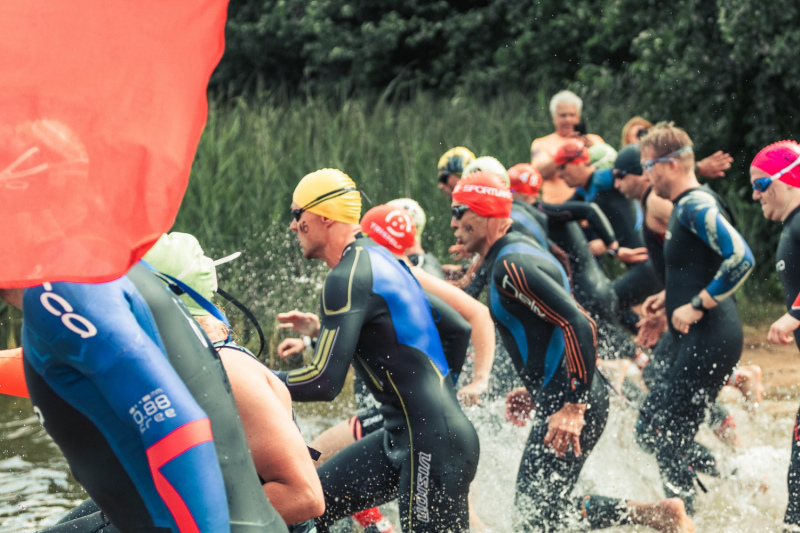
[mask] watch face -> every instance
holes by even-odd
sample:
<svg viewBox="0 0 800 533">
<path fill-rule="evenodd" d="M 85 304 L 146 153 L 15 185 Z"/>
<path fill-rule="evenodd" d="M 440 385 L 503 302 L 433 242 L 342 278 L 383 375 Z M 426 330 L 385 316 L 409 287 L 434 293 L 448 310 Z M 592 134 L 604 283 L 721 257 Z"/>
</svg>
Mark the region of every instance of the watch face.
<svg viewBox="0 0 800 533">
<path fill-rule="evenodd" d="M 694 309 L 699 310 L 704 310 L 702 299 L 698 296 L 694 296 L 691 300 L 691 305 Z"/>
</svg>

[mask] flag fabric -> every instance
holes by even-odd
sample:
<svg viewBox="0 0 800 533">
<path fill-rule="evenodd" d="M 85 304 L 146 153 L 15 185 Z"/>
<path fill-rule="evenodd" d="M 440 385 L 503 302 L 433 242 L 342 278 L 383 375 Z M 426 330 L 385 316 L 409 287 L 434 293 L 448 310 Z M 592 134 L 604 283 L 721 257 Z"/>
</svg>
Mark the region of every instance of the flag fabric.
<svg viewBox="0 0 800 533">
<path fill-rule="evenodd" d="M 45 2 L 6 0 L 0 3 L 0 256 L 0 288 L 29 287 L 46 281 L 103 282 L 120 277 L 172 226 L 185 191 L 194 154 L 207 117 L 207 83 L 223 52 L 227 0 L 103 0 L 52 0 Z"/>
</svg>

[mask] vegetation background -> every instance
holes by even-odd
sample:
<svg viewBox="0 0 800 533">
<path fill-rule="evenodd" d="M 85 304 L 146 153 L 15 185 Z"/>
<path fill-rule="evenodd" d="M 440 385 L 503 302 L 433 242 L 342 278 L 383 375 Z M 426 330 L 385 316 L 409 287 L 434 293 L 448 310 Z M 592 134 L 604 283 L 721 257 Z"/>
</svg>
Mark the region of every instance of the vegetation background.
<svg viewBox="0 0 800 533">
<path fill-rule="evenodd" d="M 772 266 L 780 226 L 765 220 L 750 198 L 747 168 L 756 152 L 770 142 L 795 137 L 800 121 L 794 106 L 800 91 L 800 24 L 800 4 L 793 0 L 779 0 L 766 4 L 752 0 L 674 0 L 574 0 L 570 2 L 512 0 L 230 0 L 225 54 L 211 81 L 209 121 L 197 153 L 190 184 L 174 229 L 195 234 L 211 256 L 242 249 L 244 258 L 220 268 L 221 285 L 254 309 L 274 345 L 278 338 L 273 314 L 289 308 L 315 309 L 324 267 L 302 261 L 294 237 L 288 232 L 290 195 L 299 177 L 318 168 L 337 167 L 350 174 L 376 205 L 400 196 L 417 198 L 430 217 L 423 244 L 443 259 L 452 240 L 446 200 L 436 188 L 436 160 L 447 148 L 463 144 L 479 155 L 493 155 L 509 166 L 529 159 L 530 140 L 553 131 L 547 106 L 551 94 L 567 87 L 585 98 L 584 117 L 590 130 L 618 147 L 623 124 L 635 114 L 653 121 L 672 120 L 690 132 L 701 157 L 721 148 L 736 158 L 726 178 L 710 183 L 730 204 L 759 264 L 742 292 L 742 315 L 749 321 L 774 319 L 781 290 Z M 251 327 L 240 321 L 244 340 L 253 345 Z"/>
</svg>

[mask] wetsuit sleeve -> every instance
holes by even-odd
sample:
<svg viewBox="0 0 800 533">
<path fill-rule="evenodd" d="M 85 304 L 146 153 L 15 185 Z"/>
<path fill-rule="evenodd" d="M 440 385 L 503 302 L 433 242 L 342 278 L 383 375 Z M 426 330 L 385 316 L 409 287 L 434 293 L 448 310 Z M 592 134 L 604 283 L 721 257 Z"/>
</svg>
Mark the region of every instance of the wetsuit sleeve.
<svg viewBox="0 0 800 533">
<path fill-rule="evenodd" d="M 800 273 L 795 270 L 796 264 L 792 263 L 784 266 L 788 270 L 788 274 L 782 277 L 785 286 L 784 289 L 787 293 L 788 313 L 796 319 L 800 320 Z M 792 258 L 800 256 L 800 216 L 795 215 L 792 218 L 789 228 L 789 247 L 787 257 Z"/>
<path fill-rule="evenodd" d="M 106 284 L 48 283 L 25 292 L 24 312 L 28 337 L 36 340 L 24 349 L 32 364 L 54 390 L 65 398 L 80 402 L 87 390 L 75 391 L 75 380 L 61 377 L 60 366 L 70 366 L 88 379 L 97 394 L 120 420 L 132 427 L 142 440 L 155 488 L 181 530 L 197 530 L 210 533 L 229 530 L 227 499 L 212 437 L 210 421 L 171 366 L 163 350 L 152 315 L 137 292 L 125 289 L 120 280 Z M 43 363 L 42 357 L 50 358 Z"/>
<path fill-rule="evenodd" d="M 532 312 L 537 314 L 543 320 L 560 328 L 564 336 L 564 353 L 569 384 L 569 390 L 565 392 L 566 401 L 570 403 L 587 403 L 597 359 L 597 331 L 595 321 L 575 301 L 564 286 L 563 280 L 557 281 L 546 269 L 548 260 L 525 254 L 508 254 L 494 270 L 494 281 L 499 291 L 522 302 L 526 307 L 535 308 Z M 502 284 L 512 283 L 516 292 L 507 290 Z M 522 323 L 529 317 L 518 317 Z"/>
<path fill-rule="evenodd" d="M 470 324 L 454 309 L 443 300 L 429 291 L 424 291 L 430 302 L 434 320 L 442 345 L 445 357 L 453 379 L 454 384 L 457 383 L 459 375 L 463 366 L 472 331 Z"/>
<path fill-rule="evenodd" d="M 606 216 L 596 204 L 577 200 L 572 200 L 559 204 L 552 204 L 541 202 L 538 203 L 539 209 L 543 211 L 548 217 L 556 222 L 561 222 L 586 220 L 600 239 L 608 246 L 616 241 L 617 239 L 611 224 Z"/>
<path fill-rule="evenodd" d="M 310 364 L 292 371 L 275 373 L 285 382 L 294 401 L 331 401 L 341 392 L 360 337 L 366 307 L 370 296 L 371 278 L 368 255 L 359 247 L 347 254 L 346 258 L 326 277 L 322 298 L 322 310 L 320 314 L 321 327 L 314 356 Z"/>
<path fill-rule="evenodd" d="M 682 197 L 676 208 L 679 222 L 706 243 L 712 250 L 723 258 L 723 262 L 706 290 L 718 302 L 727 298 L 743 283 L 753 270 L 755 262 L 752 252 L 743 238 L 728 220 L 721 214 L 717 203 L 713 196 L 704 192 L 696 192 Z"/>
</svg>

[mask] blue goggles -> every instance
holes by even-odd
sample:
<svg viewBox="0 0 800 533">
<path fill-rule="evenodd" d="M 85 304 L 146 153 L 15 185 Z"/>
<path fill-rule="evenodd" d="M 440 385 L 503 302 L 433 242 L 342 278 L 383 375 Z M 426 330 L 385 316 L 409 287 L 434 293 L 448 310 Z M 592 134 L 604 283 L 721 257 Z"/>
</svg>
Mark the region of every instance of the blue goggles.
<svg viewBox="0 0 800 533">
<path fill-rule="evenodd" d="M 652 170 L 656 164 L 664 162 L 676 161 L 675 156 L 683 153 L 692 152 L 692 146 L 685 146 L 681 148 L 656 159 L 649 160 L 640 162 L 644 172 L 648 172 Z"/>
<path fill-rule="evenodd" d="M 800 164 L 800 156 L 799 154 L 796 160 L 774 175 L 757 179 L 752 184 L 753 190 L 763 193 L 769 188 L 773 181 L 777 180 L 784 175 L 789 172 Z"/>
</svg>

